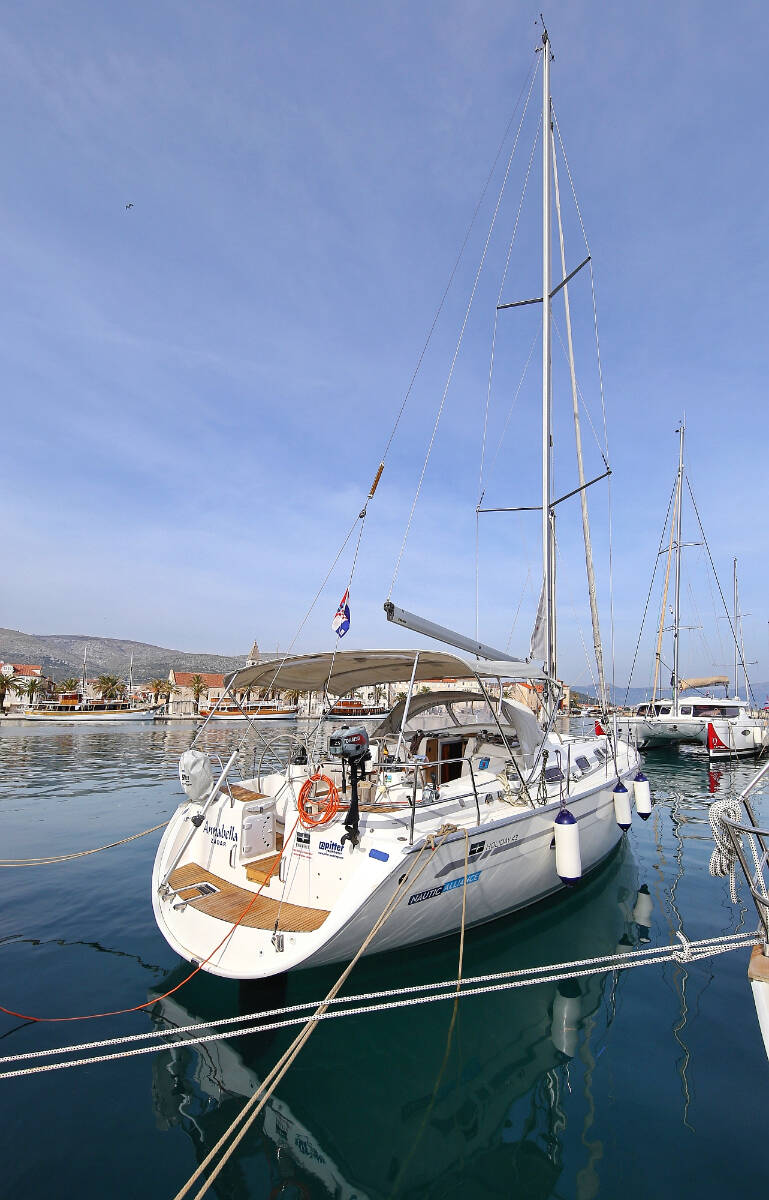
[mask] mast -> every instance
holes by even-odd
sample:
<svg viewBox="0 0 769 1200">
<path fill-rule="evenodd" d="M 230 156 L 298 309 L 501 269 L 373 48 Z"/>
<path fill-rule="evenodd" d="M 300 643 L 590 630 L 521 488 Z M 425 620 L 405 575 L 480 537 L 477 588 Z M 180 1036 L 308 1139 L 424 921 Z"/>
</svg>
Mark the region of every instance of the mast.
<svg viewBox="0 0 769 1200">
<path fill-rule="evenodd" d="M 551 116 L 550 105 L 550 44 L 547 30 L 543 27 L 542 42 L 543 61 L 542 162 L 543 211 L 543 267 L 542 396 L 542 547 L 543 559 L 545 636 L 546 640 L 545 671 L 548 677 L 554 679 L 556 675 L 555 604 L 553 568 L 554 546 L 554 531 L 551 476 L 552 454 L 551 301 L 551 176 L 550 143 Z"/>
<path fill-rule="evenodd" d="M 683 471 L 683 462 L 685 423 L 685 417 L 682 417 L 679 429 L 680 442 L 679 447 L 679 461 L 676 490 L 677 500 L 676 531 L 675 583 L 674 598 L 673 657 L 673 714 L 678 717 L 679 701 L 679 653 L 680 631 L 680 596 L 681 574 L 681 522 L 682 514 L 681 510 Z"/>
<path fill-rule="evenodd" d="M 734 610 L 734 697 L 738 697 L 738 672 L 739 652 L 738 648 L 739 622 L 738 586 L 737 573 L 737 558 L 733 558 L 733 588 Z"/>
<path fill-rule="evenodd" d="M 677 519 L 678 495 L 677 489 L 670 526 L 670 536 L 667 554 L 665 576 L 660 613 L 655 658 L 654 678 L 651 701 L 653 706 L 656 701 L 660 670 L 663 634 L 667 609 L 667 602 L 672 554 Z"/>
<path fill-rule="evenodd" d="M 84 647 L 82 682 L 82 699 L 85 700 L 86 696 L 86 672 L 87 650 L 87 642 Z"/>
<path fill-rule="evenodd" d="M 597 599 L 583 457 L 577 383 L 575 369 L 573 339 L 568 286 L 564 283 L 563 290 L 575 436 L 585 557 L 589 596 L 594 650 L 598 678 L 599 700 L 602 711 L 606 712 L 607 698 Z M 566 280 L 567 274 L 564 238 L 560 202 L 557 159 L 554 139 L 551 131 L 553 178 L 561 261 L 562 277 Z"/>
</svg>

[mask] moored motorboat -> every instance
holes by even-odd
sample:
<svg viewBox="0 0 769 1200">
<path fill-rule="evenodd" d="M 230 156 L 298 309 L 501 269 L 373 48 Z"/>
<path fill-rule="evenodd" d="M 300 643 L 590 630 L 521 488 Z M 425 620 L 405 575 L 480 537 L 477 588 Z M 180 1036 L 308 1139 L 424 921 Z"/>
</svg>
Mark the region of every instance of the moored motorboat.
<svg viewBox="0 0 769 1200">
<path fill-rule="evenodd" d="M 325 719 L 331 721 L 343 721 L 355 723 L 362 720 L 367 721 L 381 721 L 389 713 L 389 707 L 381 704 L 365 704 L 362 700 L 347 698 L 341 698 L 326 708 L 323 713 Z"/>
<path fill-rule="evenodd" d="M 273 720 L 284 721 L 296 721 L 298 714 L 298 706 L 294 704 L 286 704 L 276 701 L 251 701 L 240 704 L 234 701 L 224 700 L 211 708 L 201 708 L 199 714 L 202 718 L 214 721 L 224 721 L 233 722 Z"/>
<path fill-rule="evenodd" d="M 38 706 L 24 710 L 20 717 L 24 720 L 40 723 L 77 724 L 153 721 L 163 706 L 154 704 L 134 705 L 127 701 L 117 700 L 83 700 L 79 698 L 71 702 L 64 698 L 57 701 L 44 701 Z"/>
</svg>

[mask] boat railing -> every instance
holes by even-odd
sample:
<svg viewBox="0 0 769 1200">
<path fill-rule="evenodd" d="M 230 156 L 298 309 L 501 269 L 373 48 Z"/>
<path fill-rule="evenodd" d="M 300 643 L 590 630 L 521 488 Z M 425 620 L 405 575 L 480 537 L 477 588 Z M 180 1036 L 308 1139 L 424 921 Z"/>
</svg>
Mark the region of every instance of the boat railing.
<svg viewBox="0 0 769 1200">
<path fill-rule="evenodd" d="M 748 822 L 735 821 L 725 816 L 721 819 L 729 834 L 736 858 L 739 862 L 755 905 L 764 935 L 764 941 L 769 943 L 769 848 L 769 830 L 763 829 Z"/>
<path fill-rule="evenodd" d="M 231 768 L 225 772 L 225 764 L 221 755 L 217 753 L 210 753 L 209 757 L 211 761 L 218 764 L 220 773 L 219 779 L 214 786 L 219 792 L 225 787 L 232 806 L 234 804 L 234 798 L 231 790 L 229 777 Z"/>
<path fill-rule="evenodd" d="M 467 764 L 472 786 L 472 791 L 475 802 L 478 826 L 481 824 L 480 803 L 473 764 L 470 757 L 459 756 L 454 758 L 443 759 L 432 762 L 412 762 L 407 765 L 413 769 L 413 778 L 410 802 L 411 811 L 409 844 L 413 845 L 416 813 L 416 801 L 420 772 L 422 777 L 422 788 L 423 794 L 425 789 L 425 776 L 428 771 L 432 773 L 427 785 L 436 788 L 440 785 L 435 784 L 435 772 L 446 766 L 457 764 Z"/>
<path fill-rule="evenodd" d="M 720 813 L 720 821 L 728 833 L 735 857 L 740 865 L 755 905 L 763 931 L 765 944 L 769 944 L 769 830 L 759 825 L 752 806 L 751 797 L 759 785 L 769 777 L 769 763 L 765 763 L 755 774 L 738 798 L 738 803 L 746 815 L 746 819 L 736 819 L 726 813 Z"/>
</svg>

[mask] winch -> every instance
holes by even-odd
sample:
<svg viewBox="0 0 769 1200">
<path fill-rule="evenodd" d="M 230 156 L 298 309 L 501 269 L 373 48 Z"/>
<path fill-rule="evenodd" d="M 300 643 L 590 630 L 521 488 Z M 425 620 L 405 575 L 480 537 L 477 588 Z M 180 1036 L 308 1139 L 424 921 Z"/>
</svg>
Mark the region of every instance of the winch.
<svg viewBox="0 0 769 1200">
<path fill-rule="evenodd" d="M 359 779 L 365 778 L 365 763 L 369 753 L 369 739 L 367 731 L 363 726 L 343 726 L 341 730 L 329 737 L 328 748 L 329 755 L 342 760 L 342 790 L 346 792 L 345 764 L 349 762 L 352 795 L 345 823 L 346 832 L 341 839 L 342 845 L 348 839 L 354 848 L 359 843 L 359 809 L 358 786 Z"/>
</svg>

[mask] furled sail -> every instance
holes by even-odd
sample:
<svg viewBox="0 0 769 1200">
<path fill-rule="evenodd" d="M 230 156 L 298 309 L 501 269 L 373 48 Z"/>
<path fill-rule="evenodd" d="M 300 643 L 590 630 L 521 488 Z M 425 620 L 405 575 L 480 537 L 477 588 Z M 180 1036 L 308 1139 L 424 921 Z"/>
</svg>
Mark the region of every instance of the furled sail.
<svg viewBox="0 0 769 1200">
<path fill-rule="evenodd" d="M 547 654 L 546 621 L 546 585 L 544 579 L 542 586 L 534 627 L 531 638 L 529 657 L 529 661 L 537 661 L 544 660 Z"/>
</svg>

